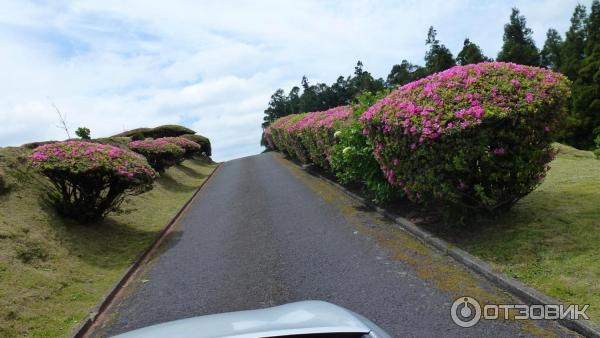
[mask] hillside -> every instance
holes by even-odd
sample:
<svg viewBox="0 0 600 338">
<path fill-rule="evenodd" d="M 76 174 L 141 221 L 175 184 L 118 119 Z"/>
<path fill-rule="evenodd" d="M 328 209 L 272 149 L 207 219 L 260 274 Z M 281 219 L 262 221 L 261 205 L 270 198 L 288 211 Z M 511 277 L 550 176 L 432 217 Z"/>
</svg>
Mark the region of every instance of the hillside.
<svg viewBox="0 0 600 338">
<path fill-rule="evenodd" d="M 60 217 L 40 199 L 48 182 L 42 177 L 27 170 L 21 158 L 29 150 L 14 148 L 0 148 L 0 336 L 42 336 L 47 337 L 66 336 L 99 300 L 124 271 L 149 244 L 168 221 L 217 166 L 208 158 L 195 158 L 170 168 L 154 182 L 154 189 L 141 195 L 129 198 L 123 206 L 124 211 L 92 224 L 80 225 Z M 9 189 L 3 189 L 3 181 L 8 181 Z"/>
</svg>

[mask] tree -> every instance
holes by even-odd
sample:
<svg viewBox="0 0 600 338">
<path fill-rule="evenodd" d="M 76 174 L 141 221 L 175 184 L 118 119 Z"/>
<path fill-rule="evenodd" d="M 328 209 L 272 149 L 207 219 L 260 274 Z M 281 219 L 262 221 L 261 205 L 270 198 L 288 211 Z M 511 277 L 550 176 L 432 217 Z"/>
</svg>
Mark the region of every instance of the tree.
<svg viewBox="0 0 600 338">
<path fill-rule="evenodd" d="M 586 29 L 585 25 L 586 19 L 586 8 L 582 5 L 577 5 L 571 18 L 571 25 L 565 36 L 565 40 L 561 49 L 561 66 L 558 70 L 573 81 L 575 81 L 582 62 L 584 57 L 584 53 L 586 34 Z"/>
<path fill-rule="evenodd" d="M 275 93 L 271 97 L 267 109 L 264 111 L 265 115 L 263 119 L 263 127 L 267 126 L 273 121 L 280 117 L 285 116 L 287 112 L 286 111 L 288 100 L 283 90 L 284 89 L 277 89 Z"/>
<path fill-rule="evenodd" d="M 537 66 L 539 63 L 539 53 L 532 37 L 532 30 L 526 26 L 526 20 L 524 16 L 522 16 L 517 8 L 513 8 L 510 17 L 509 23 L 505 24 L 504 28 L 503 45 L 498 55 L 497 61 L 512 62 L 520 64 Z"/>
<path fill-rule="evenodd" d="M 464 41 L 462 49 L 457 56 L 456 60 L 459 65 L 464 65 L 478 63 L 486 61 L 491 61 L 491 59 L 485 56 L 482 52 L 479 46 L 471 42 L 467 37 Z"/>
<path fill-rule="evenodd" d="M 540 54 L 540 66 L 556 70 L 560 68 L 561 64 L 561 52 L 563 44 L 562 39 L 560 35 L 556 30 L 551 28 L 547 32 L 546 36 L 546 40 Z"/>
<path fill-rule="evenodd" d="M 426 53 L 425 60 L 426 64 L 425 67 L 428 74 L 442 71 L 456 65 L 455 61 L 452 54 L 449 49 L 439 42 L 436 37 L 437 33 L 435 29 L 430 25 L 426 42 L 430 49 Z"/>
<path fill-rule="evenodd" d="M 388 76 L 387 75 L 386 86 L 391 87 L 408 83 L 415 80 L 414 75 L 419 66 L 412 64 L 406 60 L 402 60 L 401 64 L 397 64 L 393 66 Z"/>
<path fill-rule="evenodd" d="M 591 11 L 590 15 L 587 20 L 586 27 L 587 34 L 586 35 L 586 43 L 584 51 L 586 56 L 587 57 L 591 56 L 600 44 L 600 1 L 594 0 L 591 7 Z"/>
<path fill-rule="evenodd" d="M 90 129 L 85 127 L 80 127 L 76 130 L 75 134 L 80 138 L 84 140 L 89 140 L 91 139 L 90 134 Z"/>
<path fill-rule="evenodd" d="M 376 79 L 368 72 L 363 69 L 363 65 L 360 59 L 355 67 L 354 77 L 350 78 L 350 86 L 352 95 L 352 99 L 366 91 L 373 93 L 377 92 L 384 89 L 384 83 L 383 79 Z"/>
<path fill-rule="evenodd" d="M 584 50 L 585 52 L 585 57 L 582 61 L 573 88 L 573 103 L 572 114 L 577 121 L 576 128 L 571 128 L 571 143 L 579 148 L 590 149 L 594 147 L 594 138 L 600 135 L 600 0 L 595 0 L 592 4 L 591 12 L 586 25 L 587 39 Z"/>
</svg>

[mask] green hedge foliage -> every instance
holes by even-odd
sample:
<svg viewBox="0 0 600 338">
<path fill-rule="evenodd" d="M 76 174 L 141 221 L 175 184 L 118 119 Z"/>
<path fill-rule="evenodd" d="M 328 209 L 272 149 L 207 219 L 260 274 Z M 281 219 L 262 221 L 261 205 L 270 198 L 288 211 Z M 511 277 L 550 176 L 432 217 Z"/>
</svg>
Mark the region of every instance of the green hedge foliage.
<svg viewBox="0 0 600 338">
<path fill-rule="evenodd" d="M 207 138 L 203 136 L 195 134 L 184 134 L 186 135 L 181 135 L 181 137 L 192 141 L 195 142 L 200 145 L 201 149 L 201 153 L 205 156 L 212 156 L 211 145 L 210 140 Z"/>
<path fill-rule="evenodd" d="M 544 177 L 554 153 L 551 143 L 555 138 L 564 118 L 570 93 L 570 83 L 564 76 L 546 69 L 499 62 L 487 62 L 464 66 L 458 66 L 405 85 L 395 90 L 365 110 L 365 103 L 373 103 L 373 97 L 360 99 L 355 106 L 355 113 L 337 121 L 323 130 L 315 127 L 327 114 L 320 112 L 286 116 L 273 122 L 263 133 L 269 148 L 280 150 L 305 163 L 314 163 L 332 172 L 344 183 L 361 183 L 379 200 L 400 195 L 414 202 L 440 202 L 453 211 L 494 213 L 505 210 L 536 187 Z"/>
<path fill-rule="evenodd" d="M 144 157 L 131 151 L 112 146 L 83 141 L 66 141 L 39 146 L 27 157 L 30 166 L 48 178 L 52 184 L 53 189 L 49 191 L 47 197 L 59 213 L 66 217 L 73 218 L 83 222 L 95 221 L 118 209 L 125 197 L 142 193 L 152 188 L 152 183 L 157 174 L 148 164 Z"/>
</svg>

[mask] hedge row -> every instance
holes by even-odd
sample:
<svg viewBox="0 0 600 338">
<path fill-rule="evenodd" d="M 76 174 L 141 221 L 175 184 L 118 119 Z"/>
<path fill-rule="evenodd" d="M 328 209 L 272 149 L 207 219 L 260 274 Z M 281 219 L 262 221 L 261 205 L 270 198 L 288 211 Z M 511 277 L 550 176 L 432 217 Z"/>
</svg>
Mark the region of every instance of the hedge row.
<svg viewBox="0 0 600 338">
<path fill-rule="evenodd" d="M 147 138 L 151 138 L 174 137 L 181 136 L 187 134 L 196 134 L 195 131 L 180 125 L 164 125 L 153 128 L 139 128 L 123 132 L 112 136 L 113 137 L 130 137 L 134 140 L 138 140 Z"/>
<path fill-rule="evenodd" d="M 48 144 L 37 147 L 28 158 L 30 166 L 38 171 L 49 179 L 55 189 L 48 191 L 47 198 L 55 207 L 60 214 L 85 222 L 92 221 L 102 218 L 109 212 L 116 210 L 126 196 L 142 193 L 152 187 L 152 181 L 157 175 L 143 156 L 131 151 L 112 146 L 83 141 L 67 141 Z"/>
<path fill-rule="evenodd" d="M 296 158 L 304 163 L 314 163 L 326 169 L 330 167 L 329 161 L 333 145 L 335 144 L 334 137 L 335 130 L 340 129 L 350 121 L 352 110 L 350 106 L 342 106 L 323 111 L 292 115 L 287 116 L 277 120 L 270 127 L 265 130 L 265 137 L 269 146 L 274 149 L 278 149 Z"/>
<path fill-rule="evenodd" d="M 570 94 L 568 80 L 560 74 L 544 69 L 507 63 L 488 62 L 472 65 L 455 67 L 400 87 L 362 113 L 358 122 L 367 146 L 390 187 L 397 188 L 407 198 L 416 202 L 440 201 L 447 205 L 458 206 L 460 210 L 472 210 L 493 212 L 505 209 L 534 189 L 544 177 L 554 154 L 551 145 L 563 119 Z M 276 121 L 264 132 L 271 148 L 279 149 L 301 160 L 305 160 L 310 143 L 303 140 L 302 135 L 309 140 L 321 140 L 318 130 L 304 127 L 300 121 L 305 121 L 311 113 L 284 117 Z M 343 135 L 355 135 L 344 131 L 356 124 L 355 120 L 332 126 L 327 135 L 332 135 L 336 129 Z M 348 162 L 338 161 L 333 173 L 344 169 L 338 165 Z M 325 168 L 332 166 L 322 164 L 308 156 L 311 161 Z M 348 157 L 353 155 L 353 148 L 344 150 Z M 319 114 L 313 117 L 319 121 Z M 332 143 L 326 145 L 331 150 Z"/>
<path fill-rule="evenodd" d="M 124 135 L 90 141 L 68 141 L 43 144 L 34 149 L 28 159 L 30 166 L 49 179 L 54 188 L 48 191 L 47 199 L 52 203 L 60 214 L 84 222 L 94 221 L 117 209 L 126 196 L 142 193 L 152 188 L 152 180 L 158 176 L 157 172 L 162 172 L 169 167 L 202 152 L 202 146 L 184 137 L 167 137 L 134 141 Z M 3 178 L 0 171 L 0 190 L 2 190 Z"/>
</svg>

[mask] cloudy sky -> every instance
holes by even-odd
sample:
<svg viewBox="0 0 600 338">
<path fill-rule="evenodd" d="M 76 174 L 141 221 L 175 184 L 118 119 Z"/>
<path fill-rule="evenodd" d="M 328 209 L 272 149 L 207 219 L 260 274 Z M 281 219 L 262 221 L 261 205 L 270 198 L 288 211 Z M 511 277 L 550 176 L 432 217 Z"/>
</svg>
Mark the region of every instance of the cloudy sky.
<svg viewBox="0 0 600 338">
<path fill-rule="evenodd" d="M 65 138 L 65 133 L 57 127 L 58 120 L 49 98 L 66 114 L 68 124 L 72 130 L 79 126 L 89 127 L 94 137 L 107 136 L 132 128 L 170 123 L 185 125 L 212 139 L 215 160 L 225 160 L 258 153 L 262 117 L 270 96 L 278 87 L 288 89 L 306 75 L 311 82 L 333 82 L 339 74 L 350 75 L 357 60 L 361 60 L 367 70 L 378 77 L 386 77 L 392 65 L 405 59 L 422 65 L 425 51 L 424 41 L 429 24 L 438 30 L 438 39 L 457 54 L 465 37 L 479 44 L 487 56 L 496 56 L 501 45 L 503 28 L 514 5 L 526 16 L 539 48 L 543 44 L 546 30 L 551 27 L 565 34 L 576 0 L 474 1 L 431 0 L 425 1 L 310 1 L 306 0 L 242 1 L 152 1 L 148 0 L 44 1 L 6 0 L 0 2 L 0 40 L 2 44 L 0 61 L 0 146 L 18 145 L 32 141 Z M 589 8 L 590 1 L 579 1 Z"/>
</svg>

